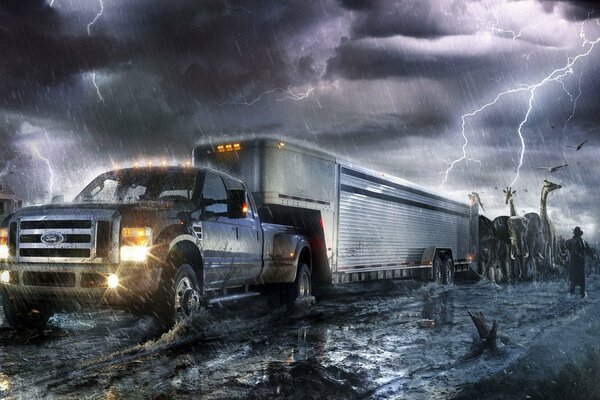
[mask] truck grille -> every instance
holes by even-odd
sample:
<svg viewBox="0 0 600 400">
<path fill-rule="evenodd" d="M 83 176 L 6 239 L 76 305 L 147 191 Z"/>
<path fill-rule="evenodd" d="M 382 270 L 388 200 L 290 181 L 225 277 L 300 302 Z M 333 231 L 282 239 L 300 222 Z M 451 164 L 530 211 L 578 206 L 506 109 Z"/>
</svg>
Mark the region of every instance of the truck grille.
<svg viewBox="0 0 600 400">
<path fill-rule="evenodd" d="M 43 262 L 54 261 L 48 259 L 55 259 L 64 262 L 89 262 L 96 257 L 108 257 L 111 230 L 109 221 L 95 221 L 89 216 L 78 219 L 71 218 L 67 219 L 33 219 L 29 220 L 24 217 L 19 223 L 17 236 L 18 256 L 20 261 Z"/>
</svg>

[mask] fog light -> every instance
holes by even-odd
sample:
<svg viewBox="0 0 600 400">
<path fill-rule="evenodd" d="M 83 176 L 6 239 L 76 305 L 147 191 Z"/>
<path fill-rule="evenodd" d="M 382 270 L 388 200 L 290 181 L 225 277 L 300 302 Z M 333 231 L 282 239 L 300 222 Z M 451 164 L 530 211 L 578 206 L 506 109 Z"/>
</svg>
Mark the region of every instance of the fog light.
<svg viewBox="0 0 600 400">
<path fill-rule="evenodd" d="M 9 284 L 11 280 L 10 271 L 5 270 L 1 272 L 0 273 L 0 282 L 4 284 Z"/>
<path fill-rule="evenodd" d="M 115 274 L 110 274 L 107 279 L 107 283 L 109 288 L 113 289 L 118 287 L 119 283 L 119 279 L 117 275 Z"/>
</svg>

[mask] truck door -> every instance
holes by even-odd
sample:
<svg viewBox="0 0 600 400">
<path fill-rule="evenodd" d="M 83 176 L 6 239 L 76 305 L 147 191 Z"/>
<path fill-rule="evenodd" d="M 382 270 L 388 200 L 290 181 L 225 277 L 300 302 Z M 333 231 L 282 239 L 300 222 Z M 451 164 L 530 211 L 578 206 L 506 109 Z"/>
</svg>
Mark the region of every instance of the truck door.
<svg viewBox="0 0 600 400">
<path fill-rule="evenodd" d="M 205 283 L 207 287 L 216 288 L 230 286 L 240 279 L 236 275 L 236 264 L 237 242 L 236 234 L 237 222 L 227 217 L 227 192 L 223 181 L 221 177 L 210 172 L 206 172 L 200 202 L 201 206 L 202 244 L 204 255 L 205 269 Z"/>
<path fill-rule="evenodd" d="M 236 219 L 237 227 L 238 254 L 240 266 L 239 275 L 244 283 L 254 283 L 260 274 L 262 267 L 262 231 L 256 209 L 250 196 L 241 182 L 226 177 L 228 189 L 232 190 L 242 190 L 246 191 L 246 201 L 247 209 L 245 218 Z"/>
</svg>

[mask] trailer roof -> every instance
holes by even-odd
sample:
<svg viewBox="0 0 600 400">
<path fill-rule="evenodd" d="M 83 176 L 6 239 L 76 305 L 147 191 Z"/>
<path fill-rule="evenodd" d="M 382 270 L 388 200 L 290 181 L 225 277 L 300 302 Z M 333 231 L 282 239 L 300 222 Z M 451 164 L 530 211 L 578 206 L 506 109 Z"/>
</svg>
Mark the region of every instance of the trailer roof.
<svg viewBox="0 0 600 400">
<path fill-rule="evenodd" d="M 194 150 L 199 147 L 205 148 L 210 146 L 214 152 L 221 143 L 232 143 L 239 144 L 240 149 L 266 146 L 271 147 L 284 148 L 286 150 L 308 155 L 332 162 L 336 162 L 342 166 L 369 175 L 428 194 L 456 202 L 462 205 L 468 205 L 466 199 L 461 199 L 456 196 L 424 186 L 415 183 L 393 175 L 360 166 L 355 163 L 339 158 L 332 154 L 316 149 L 312 148 L 310 144 L 290 142 L 272 138 L 262 138 L 243 139 L 237 139 L 221 141 L 216 144 L 210 143 L 202 143 L 195 146 Z"/>
</svg>

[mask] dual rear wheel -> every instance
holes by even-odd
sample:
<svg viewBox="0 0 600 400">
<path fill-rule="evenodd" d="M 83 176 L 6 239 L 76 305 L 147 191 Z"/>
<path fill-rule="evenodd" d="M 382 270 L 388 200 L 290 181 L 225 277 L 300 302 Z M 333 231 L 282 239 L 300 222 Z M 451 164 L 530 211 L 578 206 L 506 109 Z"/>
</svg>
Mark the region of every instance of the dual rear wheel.
<svg viewBox="0 0 600 400">
<path fill-rule="evenodd" d="M 301 263 L 298 268 L 295 281 L 293 283 L 275 284 L 269 285 L 266 289 L 267 298 L 270 306 L 273 308 L 279 308 L 285 305 L 290 312 L 295 309 L 298 302 L 308 298 L 312 296 L 312 287 L 310 270 L 307 264 Z"/>
<path fill-rule="evenodd" d="M 439 284 L 448 285 L 453 284 L 454 280 L 454 267 L 453 260 L 451 256 L 447 256 L 442 258 L 439 254 L 434 257 L 432 264 L 433 281 Z"/>
</svg>

